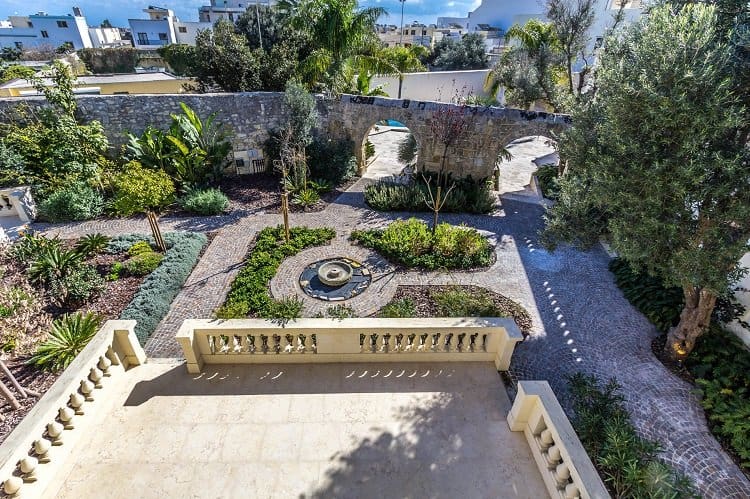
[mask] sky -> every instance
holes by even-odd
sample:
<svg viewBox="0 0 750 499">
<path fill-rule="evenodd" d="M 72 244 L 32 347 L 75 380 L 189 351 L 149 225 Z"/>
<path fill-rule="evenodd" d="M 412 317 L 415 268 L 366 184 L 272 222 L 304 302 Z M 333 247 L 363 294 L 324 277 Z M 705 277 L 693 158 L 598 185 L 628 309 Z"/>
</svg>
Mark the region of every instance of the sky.
<svg viewBox="0 0 750 499">
<path fill-rule="evenodd" d="M 98 25 L 106 18 L 115 26 L 128 27 L 128 18 L 145 18 L 142 9 L 150 4 L 172 9 L 182 21 L 198 21 L 198 7 L 211 3 L 206 0 L 1 0 L 0 5 L 0 19 L 5 19 L 11 15 L 28 15 L 43 11 L 51 15 L 63 15 L 71 13 L 74 5 L 81 7 L 90 25 Z M 462 17 L 479 5 L 480 0 L 406 0 L 404 7 L 404 23 L 408 24 L 415 20 L 428 24 L 436 22 L 437 16 Z M 384 7 L 390 16 L 379 19 L 381 23 L 400 25 L 401 5 L 398 0 L 360 0 L 360 6 L 375 7 Z"/>
</svg>

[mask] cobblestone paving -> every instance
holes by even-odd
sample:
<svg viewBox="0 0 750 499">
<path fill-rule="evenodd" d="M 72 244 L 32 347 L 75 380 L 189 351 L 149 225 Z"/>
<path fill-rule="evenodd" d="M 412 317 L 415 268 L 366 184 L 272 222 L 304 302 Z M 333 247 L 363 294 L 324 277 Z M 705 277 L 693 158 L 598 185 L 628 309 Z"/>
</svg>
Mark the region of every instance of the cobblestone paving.
<svg viewBox="0 0 750 499">
<path fill-rule="evenodd" d="M 663 456 L 692 479 L 703 496 L 713 498 L 750 498 L 750 483 L 709 433 L 704 414 L 690 385 L 669 373 L 651 353 L 650 344 L 656 333 L 654 327 L 626 301 L 607 269 L 608 257 L 600 248 L 584 253 L 565 246 L 550 254 L 538 246 L 537 235 L 542 223 L 540 206 L 504 199 L 502 209 L 490 216 L 446 215 L 440 219 L 453 223 L 465 223 L 498 235 L 497 262 L 488 271 L 469 273 L 406 273 L 398 279 L 403 284 L 473 284 L 486 287 L 518 301 L 531 313 L 535 325 L 528 339 L 517 347 L 511 368 L 511 376 L 516 379 L 543 379 L 549 381 L 564 406 L 568 406 L 564 376 L 577 371 L 593 374 L 602 379 L 617 377 L 634 421 L 644 436 L 658 441 L 664 449 Z M 168 344 L 182 318 L 208 316 L 221 303 L 255 232 L 263 227 L 280 223 L 280 216 L 259 213 L 245 216 L 162 220 L 166 230 L 220 230 L 147 348 L 150 354 L 179 355 Z M 338 230 L 334 245 L 344 245 L 346 236 L 354 229 L 380 227 L 409 214 L 384 214 L 371 211 L 364 206 L 361 192 L 367 181 L 361 180 L 322 213 L 291 215 L 293 225 L 330 226 Z M 61 225 L 47 228 L 63 237 L 74 237 L 96 231 L 112 234 L 148 230 L 143 220 L 125 220 Z"/>
</svg>

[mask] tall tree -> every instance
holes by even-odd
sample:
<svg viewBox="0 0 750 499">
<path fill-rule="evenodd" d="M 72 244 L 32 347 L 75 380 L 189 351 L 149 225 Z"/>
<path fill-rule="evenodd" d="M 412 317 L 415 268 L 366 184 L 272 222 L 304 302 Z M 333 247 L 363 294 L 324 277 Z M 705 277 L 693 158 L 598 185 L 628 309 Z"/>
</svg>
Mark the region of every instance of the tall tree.
<svg viewBox="0 0 750 499">
<path fill-rule="evenodd" d="M 446 70 L 460 70 L 483 69 L 488 68 L 488 61 L 487 50 L 482 36 L 476 33 L 470 33 L 463 36 L 460 41 L 449 39 L 437 46 L 435 50 L 437 54 L 432 63 L 436 67 Z"/>
<path fill-rule="evenodd" d="M 244 35 L 236 33 L 234 24 L 226 20 L 220 20 L 214 26 L 213 30 L 200 31 L 196 37 L 195 58 L 195 73 L 201 90 L 205 91 L 217 88 L 229 92 L 236 92 L 257 90 L 261 88 L 260 69 L 260 59 L 263 55 L 251 50 Z"/>
<path fill-rule="evenodd" d="M 421 58 L 425 56 L 428 52 L 426 48 L 421 46 L 412 46 L 410 47 L 398 47 L 386 48 L 381 51 L 379 56 L 392 66 L 396 70 L 399 80 L 398 92 L 397 97 L 401 98 L 404 77 L 404 73 L 425 71 L 428 69 L 421 63 Z"/>
<path fill-rule="evenodd" d="M 737 90 L 731 49 L 720 33 L 718 12 L 714 6 L 688 5 L 681 9 L 666 5 L 654 7 L 648 16 L 606 41 L 596 74 L 596 95 L 584 96 L 573 114 L 574 126 L 561 138 L 559 151 L 568 161 L 568 172 L 561 180 L 561 201 L 550 210 L 544 239 L 548 242 L 566 241 L 592 245 L 602 233 L 609 237 L 614 248 L 633 268 L 645 270 L 684 291 L 685 305 L 678 325 L 669 331 L 665 351 L 672 359 L 684 359 L 708 328 L 716 301 L 743 272 L 737 263 L 747 250 L 750 237 L 750 190 L 744 188 L 750 181 L 750 160 L 745 133 L 750 121 Z"/>
<path fill-rule="evenodd" d="M 595 20 L 595 0 L 547 0 L 546 16 L 551 21 L 559 46 L 565 57 L 569 90 L 570 94 L 574 94 L 573 77 L 573 66 L 578 57 L 583 53 L 589 40 L 589 32 Z"/>
</svg>

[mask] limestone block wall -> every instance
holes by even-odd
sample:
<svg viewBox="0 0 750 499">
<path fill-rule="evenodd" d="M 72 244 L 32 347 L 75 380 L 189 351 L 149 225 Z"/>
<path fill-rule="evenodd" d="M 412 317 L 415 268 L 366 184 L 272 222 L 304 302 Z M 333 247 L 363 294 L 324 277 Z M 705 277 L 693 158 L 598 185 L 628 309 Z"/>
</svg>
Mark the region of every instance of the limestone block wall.
<svg viewBox="0 0 750 499">
<path fill-rule="evenodd" d="M 281 93 L 254 92 L 242 93 L 160 95 L 126 95 L 80 96 L 78 100 L 80 118 L 84 121 L 98 120 L 102 124 L 113 147 L 117 148 L 126 142 L 125 132 L 139 134 L 149 125 L 165 129 L 171 122 L 171 114 L 180 112 L 180 103 L 184 102 L 204 117 L 215 113 L 217 121 L 229 127 L 232 133 L 235 152 L 262 149 L 272 130 L 283 124 L 286 114 Z M 349 138 L 355 142 L 355 154 L 362 170 L 364 167 L 362 147 L 371 128 L 380 120 L 395 119 L 407 125 L 416 136 L 419 147 L 419 166 L 434 170 L 439 169 L 443 147 L 432 138 L 430 125 L 438 109 L 455 106 L 448 103 L 344 95 L 337 99 L 319 97 L 318 108 L 322 117 L 317 134 L 334 139 Z M 491 176 L 499 151 L 512 140 L 529 135 L 554 136 L 571 123 L 569 116 L 513 109 L 468 106 L 461 109 L 469 121 L 468 134 L 449 151 L 447 169 L 459 176 L 471 175 L 476 178 Z M 14 115 L 18 105 L 45 106 L 45 101 L 41 98 L 0 99 L 0 121 Z"/>
</svg>

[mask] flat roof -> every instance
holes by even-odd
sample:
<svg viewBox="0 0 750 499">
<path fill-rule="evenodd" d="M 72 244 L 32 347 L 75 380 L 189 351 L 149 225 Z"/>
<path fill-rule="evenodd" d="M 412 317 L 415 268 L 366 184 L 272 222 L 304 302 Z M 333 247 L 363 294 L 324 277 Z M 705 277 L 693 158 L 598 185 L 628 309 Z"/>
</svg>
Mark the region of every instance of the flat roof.
<svg viewBox="0 0 750 499">
<path fill-rule="evenodd" d="M 124 74 L 102 75 L 80 76 L 77 80 L 76 85 L 95 85 L 111 83 L 131 83 L 161 81 L 181 80 L 185 79 L 165 72 L 155 72 L 151 73 L 132 73 Z M 0 89 L 19 88 L 24 88 L 31 85 L 25 79 L 14 79 L 0 86 Z M 52 85 L 52 80 L 44 77 L 42 80 L 45 85 Z"/>
</svg>

